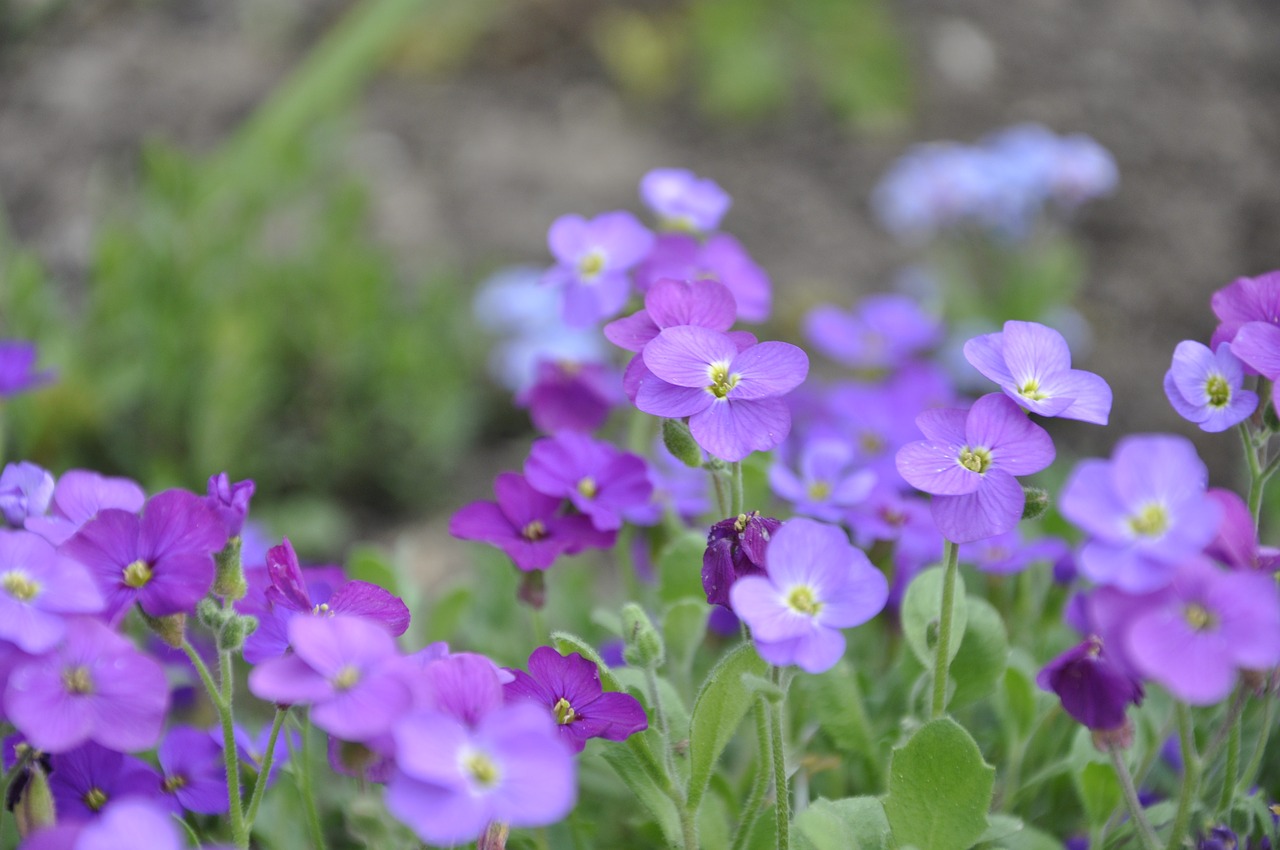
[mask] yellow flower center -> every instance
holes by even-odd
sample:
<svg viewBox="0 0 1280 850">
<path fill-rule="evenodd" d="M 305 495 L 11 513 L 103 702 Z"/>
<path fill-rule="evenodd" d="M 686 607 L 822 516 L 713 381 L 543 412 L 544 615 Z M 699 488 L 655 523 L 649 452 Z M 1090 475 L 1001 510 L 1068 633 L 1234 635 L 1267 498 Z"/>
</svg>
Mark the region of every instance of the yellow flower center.
<svg viewBox="0 0 1280 850">
<path fill-rule="evenodd" d="M 553 708 L 557 723 L 561 725 L 567 725 L 578 719 L 578 716 L 567 699 L 562 697 L 555 704 Z"/>
<path fill-rule="evenodd" d="M 39 592 L 41 586 L 20 570 L 9 570 L 0 577 L 0 586 L 13 598 L 20 602 L 30 602 Z"/>
<path fill-rule="evenodd" d="M 123 575 L 124 584 L 132 588 L 138 589 L 143 587 L 152 579 L 153 571 L 149 564 L 142 560 L 136 560 L 124 568 Z"/>
<path fill-rule="evenodd" d="M 823 606 L 817 599 L 811 587 L 804 585 L 798 585 L 791 589 L 786 599 L 787 605 L 795 611 L 810 617 L 816 616 Z"/>
<path fill-rule="evenodd" d="M 521 531 L 521 535 L 527 540 L 532 541 L 537 541 L 544 538 L 547 534 L 547 530 L 545 524 L 540 520 L 535 519 L 525 525 Z"/>
<path fill-rule="evenodd" d="M 353 665 L 347 665 L 342 667 L 332 681 L 333 686 L 340 691 L 346 691 L 351 689 L 360 681 L 361 675 L 360 670 Z"/>
<path fill-rule="evenodd" d="M 477 752 L 472 752 L 465 756 L 462 762 L 463 768 L 477 784 L 484 788 L 490 788 L 496 784 L 501 776 L 497 765 L 485 754 Z"/>
<path fill-rule="evenodd" d="M 1195 631 L 1206 631 L 1215 628 L 1218 623 L 1217 617 L 1210 611 L 1198 603 L 1193 603 L 1186 606 L 1183 611 L 1184 618 Z"/>
<path fill-rule="evenodd" d="M 332 617 L 336 613 L 332 611 L 327 603 L 321 603 L 314 606 L 313 611 L 313 615 L 320 616 L 324 616 L 326 615 Z"/>
<path fill-rule="evenodd" d="M 598 492 L 598 488 L 594 478 L 587 476 L 581 479 L 577 484 L 577 491 L 584 497 L 590 499 L 595 497 Z"/>
<path fill-rule="evenodd" d="M 1157 537 L 1167 532 L 1169 520 L 1168 514 L 1164 506 L 1158 503 L 1149 503 L 1139 513 L 1130 517 L 1128 521 L 1130 528 L 1136 535 L 1148 537 Z"/>
<path fill-rule="evenodd" d="M 1231 389 L 1226 379 L 1222 375 L 1214 374 L 1207 380 L 1205 388 L 1210 406 L 1217 408 L 1225 407 L 1229 403 L 1231 395 Z"/>
<path fill-rule="evenodd" d="M 748 515 L 744 513 L 738 515 L 734 523 L 734 528 L 736 532 L 740 533 L 745 530 L 749 520 Z"/>
<path fill-rule="evenodd" d="M 807 495 L 813 501 L 818 502 L 823 501 L 830 497 L 832 490 L 831 484 L 826 481 L 819 480 L 811 483 L 807 489 Z"/>
<path fill-rule="evenodd" d="M 85 805 L 95 812 L 99 811 L 108 803 L 108 798 L 105 792 L 101 788 L 93 787 L 82 798 Z"/>
<path fill-rule="evenodd" d="M 1037 401 L 1048 398 L 1048 394 L 1041 391 L 1039 383 L 1037 379 L 1033 377 L 1025 381 L 1022 385 L 1018 387 L 1017 391 L 1020 396 L 1028 400 Z"/>
<path fill-rule="evenodd" d="M 707 391 L 718 399 L 725 399 L 733 388 L 739 383 L 740 375 L 736 374 L 730 374 L 728 370 L 729 366 L 727 362 L 711 364 L 709 371 L 709 377 L 711 382 L 707 387 Z"/>
<path fill-rule="evenodd" d="M 86 695 L 94 693 L 94 685 L 89 669 L 81 665 L 64 669 L 62 677 L 64 686 L 69 693 L 79 695 Z"/>
<path fill-rule="evenodd" d="M 163 791 L 167 793 L 172 793 L 179 789 L 184 788 L 187 784 L 187 777 L 180 775 L 174 775 L 165 778 L 162 784 Z"/>
<path fill-rule="evenodd" d="M 974 449 L 966 446 L 961 452 L 958 459 L 960 464 L 966 469 L 979 474 L 983 474 L 990 468 L 992 461 L 990 450 L 983 448 Z"/>
<path fill-rule="evenodd" d="M 589 252 L 579 260 L 578 267 L 579 275 L 585 280 L 590 281 L 596 277 L 604 270 L 606 259 L 603 253 L 597 250 Z"/>
</svg>

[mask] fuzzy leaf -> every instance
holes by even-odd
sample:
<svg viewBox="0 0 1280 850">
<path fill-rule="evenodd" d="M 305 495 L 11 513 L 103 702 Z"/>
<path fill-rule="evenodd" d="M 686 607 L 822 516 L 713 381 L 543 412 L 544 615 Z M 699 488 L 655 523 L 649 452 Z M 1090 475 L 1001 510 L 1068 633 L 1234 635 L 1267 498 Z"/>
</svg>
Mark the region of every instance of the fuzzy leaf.
<svg viewBox="0 0 1280 850">
<path fill-rule="evenodd" d="M 922 850 L 965 850 L 973 845 L 988 827 L 987 815 L 994 785 L 994 768 L 986 764 L 976 743 L 966 730 L 949 717 L 932 720 L 920 728 L 903 747 L 894 750 L 884 807 L 896 843 L 900 846 L 911 844 Z"/>
<path fill-rule="evenodd" d="M 724 656 L 709 674 L 695 700 L 690 727 L 690 778 L 688 794 L 689 806 L 695 810 L 705 791 L 718 759 L 754 700 L 753 695 L 743 680 L 744 673 L 763 677 L 768 669 L 750 644 L 742 644 Z"/>
</svg>

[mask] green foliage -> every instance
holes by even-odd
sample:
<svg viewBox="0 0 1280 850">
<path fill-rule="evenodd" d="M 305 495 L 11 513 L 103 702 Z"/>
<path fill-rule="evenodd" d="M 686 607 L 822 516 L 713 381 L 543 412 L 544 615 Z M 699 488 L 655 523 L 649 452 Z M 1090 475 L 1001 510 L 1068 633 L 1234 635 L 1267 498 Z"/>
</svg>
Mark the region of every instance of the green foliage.
<svg viewBox="0 0 1280 850">
<path fill-rule="evenodd" d="M 950 674 L 957 687 L 948 704 L 954 709 L 973 703 L 991 694 L 1002 680 L 1009 657 L 1009 644 L 1004 623 L 994 606 L 981 597 L 971 595 L 964 606 L 967 610 L 965 631 L 950 669 Z"/>
<path fill-rule="evenodd" d="M 888 850 L 894 846 L 883 803 L 875 797 L 858 797 L 836 800 L 818 799 L 796 817 L 792 827 L 793 845 L 799 850 Z"/>
<path fill-rule="evenodd" d="M 943 580 L 946 573 L 942 567 L 933 567 L 917 575 L 908 586 L 902 605 L 902 623 L 904 635 L 914 655 L 925 667 L 932 667 L 936 644 L 938 623 L 942 602 Z M 952 607 L 953 615 L 948 661 L 954 660 L 961 647 L 967 624 L 967 607 L 962 576 L 957 575 Z"/>
<path fill-rule="evenodd" d="M 750 644 L 743 644 L 724 656 L 707 677 L 695 701 L 691 720 L 689 749 L 690 761 L 690 779 L 687 793 L 691 808 L 695 808 L 705 792 L 717 761 L 752 703 L 752 692 L 743 680 L 744 673 L 762 677 L 768 669 Z"/>
<path fill-rule="evenodd" d="M 896 843 L 900 846 L 911 845 L 923 850 L 962 850 L 972 846 L 988 828 L 987 810 L 991 803 L 995 769 L 985 763 L 976 743 L 967 731 L 953 720 L 945 717 L 931 721 L 920 728 L 903 747 L 894 750 L 884 808 Z"/>
</svg>

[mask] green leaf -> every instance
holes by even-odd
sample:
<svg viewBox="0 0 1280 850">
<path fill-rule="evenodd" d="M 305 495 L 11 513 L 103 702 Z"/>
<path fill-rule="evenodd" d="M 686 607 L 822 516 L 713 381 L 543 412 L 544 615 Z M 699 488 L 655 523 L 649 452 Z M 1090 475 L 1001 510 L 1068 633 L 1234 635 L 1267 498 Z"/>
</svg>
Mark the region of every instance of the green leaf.
<svg viewBox="0 0 1280 850">
<path fill-rule="evenodd" d="M 1005 839 L 1023 829 L 1024 825 L 1020 819 L 1012 816 L 1001 814 L 993 814 L 988 817 L 987 828 L 979 839 L 979 843 L 986 843 Z"/>
<path fill-rule="evenodd" d="M 693 659 L 705 636 L 707 622 L 711 609 L 703 599 L 685 599 L 674 603 L 667 608 L 662 625 L 662 629 L 667 651 L 668 663 L 674 665 L 683 674 L 691 668 Z"/>
<path fill-rule="evenodd" d="M 1091 826 L 1098 826 L 1106 822 L 1122 801 L 1122 792 L 1113 767 L 1108 764 L 1093 762 L 1087 764 L 1080 770 L 1074 774 L 1075 784 L 1088 820 Z"/>
<path fill-rule="evenodd" d="M 975 596 L 967 600 L 967 622 L 959 650 L 950 668 L 950 674 L 957 687 L 949 702 L 952 709 L 972 703 L 987 696 L 995 690 L 1005 671 L 1009 656 L 1009 644 L 1006 630 L 999 612 L 983 598 Z"/>
<path fill-rule="evenodd" d="M 348 559 L 345 572 L 349 579 L 364 581 L 381 587 L 394 595 L 401 596 L 397 573 L 393 564 L 384 551 L 374 546 L 364 545 L 355 547 Z"/>
<path fill-rule="evenodd" d="M 551 637 L 552 644 L 562 655 L 575 652 L 597 665 L 604 690 L 626 692 L 626 689 L 593 647 L 580 637 L 566 632 L 552 632 Z"/>
<path fill-rule="evenodd" d="M 674 602 L 687 598 L 705 598 L 701 577 L 702 559 L 707 546 L 705 532 L 688 532 L 673 539 L 663 550 L 656 561 L 659 574 L 659 595 L 663 602 Z"/>
<path fill-rule="evenodd" d="M 897 845 L 911 844 L 922 850 L 965 850 L 973 845 L 988 827 L 987 815 L 994 785 L 994 768 L 986 764 L 976 743 L 966 730 L 952 719 L 944 717 L 931 721 L 920 728 L 903 747 L 893 750 L 884 808 Z"/>
<path fill-rule="evenodd" d="M 879 799 L 865 796 L 835 800 L 818 799 L 797 816 L 792 826 L 793 846 L 800 850 L 889 850 L 892 846 L 890 829 L 883 805 Z"/>
<path fill-rule="evenodd" d="M 719 757 L 754 700 L 743 679 L 744 674 L 765 675 L 768 666 L 759 657 L 751 644 L 744 643 L 728 653 L 709 673 L 694 703 L 690 728 L 690 779 L 688 791 L 689 806 L 696 811 Z"/>
<path fill-rule="evenodd" d="M 1031 827 L 1025 827 L 1019 831 L 1002 839 L 1002 846 L 1007 850 L 1062 850 L 1063 845 L 1060 840 L 1046 833 Z"/>
<path fill-rule="evenodd" d="M 1019 668 L 1011 665 L 1005 669 L 1003 684 L 1003 703 L 1005 720 L 1012 723 L 1019 733 L 1021 738 L 1029 734 L 1034 724 L 1036 715 L 1036 701 L 1034 687 L 1030 678 Z"/>
<path fill-rule="evenodd" d="M 658 785 L 637 756 L 629 747 L 611 746 L 603 750 L 602 755 L 640 802 L 654 818 L 671 847 L 681 846 L 682 838 L 678 812 L 672 800 Z"/>
<path fill-rule="evenodd" d="M 902 605 L 902 624 L 905 637 L 913 653 L 927 669 L 932 669 L 937 637 L 937 627 L 940 617 L 944 571 L 941 566 L 928 569 L 917 576 L 908 586 Z M 967 615 L 966 598 L 962 576 L 957 573 L 953 607 L 952 629 L 949 650 L 949 663 L 959 653 L 966 627 Z"/>
</svg>

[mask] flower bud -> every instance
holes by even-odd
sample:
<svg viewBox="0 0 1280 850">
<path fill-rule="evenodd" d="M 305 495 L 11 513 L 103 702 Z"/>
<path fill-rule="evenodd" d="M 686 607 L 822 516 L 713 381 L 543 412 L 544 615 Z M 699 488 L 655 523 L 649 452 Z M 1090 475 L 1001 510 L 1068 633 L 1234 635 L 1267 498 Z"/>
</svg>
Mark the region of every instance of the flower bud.
<svg viewBox="0 0 1280 850">
<path fill-rule="evenodd" d="M 247 594 L 247 585 L 244 574 L 241 555 L 242 539 L 239 535 L 230 538 L 222 550 L 215 555 L 216 570 L 213 591 L 231 601 L 242 599 Z"/>
<path fill-rule="evenodd" d="M 49 785 L 46 769 L 40 760 L 32 760 L 22 771 L 22 787 L 14 803 L 13 810 L 20 835 L 25 837 L 36 831 L 53 825 L 56 821 L 56 809 Z"/>
<path fill-rule="evenodd" d="M 258 625 L 257 617 L 233 615 L 226 622 L 218 633 L 218 645 L 221 650 L 233 652 L 240 651 L 247 637 L 255 631 Z"/>
<path fill-rule="evenodd" d="M 624 658 L 629 665 L 648 668 L 660 666 L 664 662 L 665 650 L 662 639 L 652 622 L 641 606 L 635 603 L 628 603 L 622 608 L 621 615 L 625 645 Z"/>
<path fill-rule="evenodd" d="M 185 639 L 185 625 L 186 615 L 181 613 L 157 617 L 149 615 L 139 607 L 138 611 L 145 623 L 154 632 L 167 644 L 175 648 L 181 648 Z"/>
<path fill-rule="evenodd" d="M 676 419 L 663 419 L 662 424 L 662 432 L 663 442 L 670 454 L 682 462 L 687 466 L 696 468 L 702 464 L 702 451 L 692 436 L 689 427 L 684 421 Z"/>
<path fill-rule="evenodd" d="M 1042 517 L 1049 509 L 1051 503 L 1048 491 L 1037 487 L 1024 486 L 1025 501 L 1022 516 L 1022 520 L 1033 520 Z"/>
</svg>

